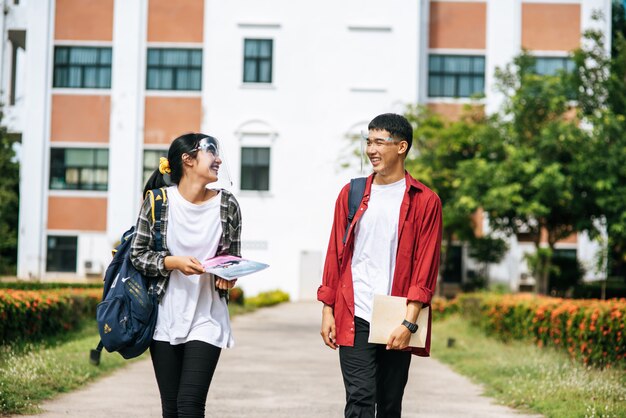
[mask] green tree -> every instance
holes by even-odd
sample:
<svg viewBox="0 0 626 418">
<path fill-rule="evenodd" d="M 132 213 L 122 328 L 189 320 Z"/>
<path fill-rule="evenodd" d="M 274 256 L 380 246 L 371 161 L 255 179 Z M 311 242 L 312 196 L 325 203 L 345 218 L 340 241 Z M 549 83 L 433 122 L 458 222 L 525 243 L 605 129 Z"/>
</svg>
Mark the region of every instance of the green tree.
<svg viewBox="0 0 626 418">
<path fill-rule="evenodd" d="M 479 201 L 473 196 L 460 192 L 462 179 L 458 172 L 459 164 L 480 155 L 482 145 L 479 140 L 489 135 L 489 128 L 482 107 L 478 106 L 466 106 L 459 120 L 449 120 L 423 106 L 410 106 L 405 115 L 414 127 L 414 141 L 417 152 L 407 158 L 406 169 L 434 190 L 442 199 L 443 223 L 443 248 L 441 264 L 444 269 L 448 264 L 448 250 L 454 239 L 463 242 L 478 240 L 475 234 L 477 227 L 472 216 L 479 208 Z M 486 262 L 498 262 L 497 258 Z"/>
<path fill-rule="evenodd" d="M 610 274 L 626 277 L 626 188 L 626 101 L 626 42 L 625 38 L 626 26 L 623 6 L 619 5 L 614 21 L 622 22 L 613 29 L 612 55 L 607 54 L 603 32 L 593 30 L 587 31 L 584 35 L 586 41 L 580 49 L 575 52 L 574 57 L 579 70 L 573 77 L 573 83 L 576 87 L 580 118 L 590 127 L 590 145 L 593 151 L 589 152 L 587 169 L 584 175 L 589 179 L 591 192 L 597 206 L 592 217 L 596 222 L 603 225 L 608 235 L 607 263 Z"/>
<path fill-rule="evenodd" d="M 6 128 L 0 125 L 0 274 L 15 274 L 17 258 L 17 247 L 19 200 L 19 165 L 16 159 L 14 148 L 15 141 L 7 132 Z M 2 115 L 0 112 L 0 123 L 2 119 Z"/>
<path fill-rule="evenodd" d="M 506 99 L 501 111 L 488 119 L 489 127 L 482 131 L 485 135 L 480 138 L 482 152 L 474 158 L 460 163 L 458 172 L 463 180 L 461 190 L 463 194 L 474 197 L 486 213 L 492 230 L 510 234 L 524 233 L 531 237 L 536 249 L 536 258 L 533 267 L 539 293 L 548 293 L 548 280 L 552 267 L 552 255 L 556 243 L 575 232 L 592 228 L 589 218 L 590 209 L 586 198 L 587 186 L 581 174 L 587 170 L 588 135 L 573 117 L 573 111 L 570 105 L 571 85 L 564 74 L 553 76 L 538 75 L 535 71 L 535 59 L 523 51 L 509 66 L 496 72 L 497 86 Z M 545 243 L 547 250 L 541 250 Z"/>
</svg>

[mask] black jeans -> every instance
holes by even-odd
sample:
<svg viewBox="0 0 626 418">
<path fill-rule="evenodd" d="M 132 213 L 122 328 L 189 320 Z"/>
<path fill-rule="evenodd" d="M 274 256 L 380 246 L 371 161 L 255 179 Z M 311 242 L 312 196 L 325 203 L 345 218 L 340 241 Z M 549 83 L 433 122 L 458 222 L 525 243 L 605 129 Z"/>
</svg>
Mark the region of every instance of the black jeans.
<svg viewBox="0 0 626 418">
<path fill-rule="evenodd" d="M 385 345 L 368 343 L 369 329 L 369 322 L 355 316 L 355 339 L 353 347 L 341 346 L 339 350 L 340 361 L 346 393 L 345 417 L 373 418 L 376 410 L 376 418 L 393 418 L 401 416 L 402 398 L 407 381 L 411 357 L 411 353 L 406 351 L 386 350 Z"/>
<path fill-rule="evenodd" d="M 199 341 L 191 341 L 184 344 L 174 345 L 160 341 L 153 341 L 150 348 L 151 357 L 160 393 L 162 408 L 162 416 L 165 418 L 204 417 L 206 400 L 210 384 L 221 352 L 221 348 Z"/>
</svg>

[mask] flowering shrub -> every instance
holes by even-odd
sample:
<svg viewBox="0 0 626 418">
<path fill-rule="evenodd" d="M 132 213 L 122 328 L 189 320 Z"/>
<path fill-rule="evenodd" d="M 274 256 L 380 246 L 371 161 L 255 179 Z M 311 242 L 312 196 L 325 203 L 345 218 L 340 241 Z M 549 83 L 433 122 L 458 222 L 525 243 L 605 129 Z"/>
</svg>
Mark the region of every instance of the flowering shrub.
<svg viewBox="0 0 626 418">
<path fill-rule="evenodd" d="M 95 309 L 102 296 L 102 288 L 86 288 L 80 289 L 68 288 L 70 289 L 32 290 L 0 289 L 0 345 L 18 340 L 35 340 L 47 335 L 51 335 L 75 328 L 83 318 L 90 316 L 95 318 Z"/>
<path fill-rule="evenodd" d="M 431 312 L 433 320 L 438 320 L 447 318 L 450 315 L 459 312 L 459 305 L 457 299 L 448 300 L 444 298 L 438 297 L 434 297 L 431 301 Z"/>
<path fill-rule="evenodd" d="M 490 334 L 496 335 L 505 340 L 514 339 L 531 339 L 540 346 L 551 346 L 567 350 L 572 358 L 580 359 L 586 364 L 592 364 L 600 366 L 608 366 L 614 364 L 626 364 L 626 345 L 624 338 L 626 323 L 626 299 L 615 299 L 604 301 L 595 299 L 579 300 L 546 297 L 527 294 L 504 295 L 484 294 L 467 294 L 459 296 L 458 301 L 462 313 Z"/>
</svg>

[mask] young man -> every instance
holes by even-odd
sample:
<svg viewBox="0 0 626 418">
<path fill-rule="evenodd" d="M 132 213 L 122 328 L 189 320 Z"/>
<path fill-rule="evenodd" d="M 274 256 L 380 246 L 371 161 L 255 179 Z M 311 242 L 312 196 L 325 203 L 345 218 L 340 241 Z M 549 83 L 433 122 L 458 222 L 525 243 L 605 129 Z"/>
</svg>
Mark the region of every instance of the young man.
<svg viewBox="0 0 626 418">
<path fill-rule="evenodd" d="M 318 300 L 323 303 L 321 334 L 326 345 L 333 349 L 339 348 L 340 363 L 346 391 L 345 417 L 375 417 L 397 417 L 401 417 L 401 404 L 412 354 L 429 356 L 430 335 L 427 336 L 425 349 L 407 348 L 412 333 L 417 330 L 416 322 L 420 309 L 430 303 L 438 275 L 442 222 L 441 202 L 437 195 L 405 171 L 404 163 L 412 142 L 412 127 L 405 117 L 394 114 L 384 114 L 376 117 L 369 123 L 366 152 L 374 171 L 367 179 L 364 195 L 344 241 L 347 225 L 349 184 L 342 189 L 336 203 L 334 218 L 324 269 L 322 284 L 318 290 Z M 367 343 L 374 294 L 401 296 L 407 298 L 405 321 L 399 324 L 391 334 L 386 345 Z"/>
</svg>

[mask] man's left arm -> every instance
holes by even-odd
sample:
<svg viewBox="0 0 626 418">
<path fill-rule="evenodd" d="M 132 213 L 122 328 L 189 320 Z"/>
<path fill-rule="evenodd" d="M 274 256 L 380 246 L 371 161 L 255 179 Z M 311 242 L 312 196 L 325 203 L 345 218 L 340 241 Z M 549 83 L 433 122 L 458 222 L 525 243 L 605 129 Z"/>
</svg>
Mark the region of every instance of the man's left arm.
<svg viewBox="0 0 626 418">
<path fill-rule="evenodd" d="M 442 234 L 442 211 L 441 202 L 438 196 L 434 195 L 426 204 L 424 218 L 419 230 L 417 250 L 414 259 L 415 264 L 413 268 L 407 298 L 407 309 L 405 320 L 412 324 L 416 324 L 420 310 L 424 305 L 428 306 L 433 296 L 437 280 L 440 258 L 440 253 Z M 386 349 L 404 349 L 408 346 L 411 335 L 411 331 L 404 325 L 399 325 L 390 335 Z"/>
</svg>

